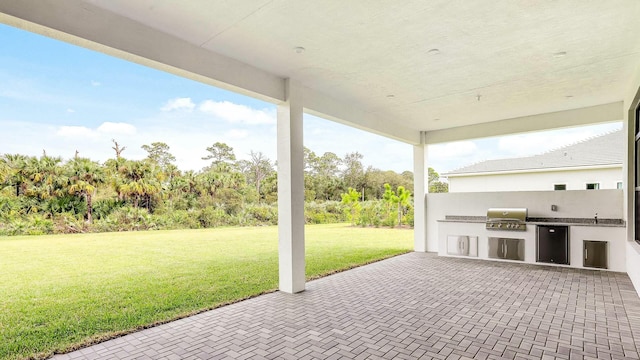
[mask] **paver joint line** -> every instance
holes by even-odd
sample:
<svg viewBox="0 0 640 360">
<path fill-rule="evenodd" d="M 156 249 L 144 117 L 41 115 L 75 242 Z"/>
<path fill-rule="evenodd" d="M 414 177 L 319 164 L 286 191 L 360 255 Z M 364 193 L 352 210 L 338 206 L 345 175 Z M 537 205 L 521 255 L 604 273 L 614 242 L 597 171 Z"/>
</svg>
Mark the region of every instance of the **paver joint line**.
<svg viewBox="0 0 640 360">
<path fill-rule="evenodd" d="M 410 253 L 359 268 L 309 282 L 306 291 L 296 296 L 275 292 L 119 338 L 67 354 L 57 355 L 53 359 L 124 359 L 128 358 L 199 359 L 383 359 L 387 358 L 408 359 L 618 359 L 623 358 L 640 359 L 640 301 L 628 277 L 624 274 L 450 258 L 423 253 Z"/>
</svg>

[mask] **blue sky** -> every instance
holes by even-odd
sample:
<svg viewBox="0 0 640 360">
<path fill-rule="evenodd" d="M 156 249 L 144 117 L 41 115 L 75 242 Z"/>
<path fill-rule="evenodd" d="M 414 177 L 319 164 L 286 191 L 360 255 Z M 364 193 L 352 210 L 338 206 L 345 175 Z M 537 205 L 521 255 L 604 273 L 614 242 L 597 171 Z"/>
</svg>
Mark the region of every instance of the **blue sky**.
<svg viewBox="0 0 640 360">
<path fill-rule="evenodd" d="M 167 143 L 176 157 L 178 168 L 198 170 L 208 163 L 199 159 L 206 154 L 205 148 L 218 141 L 224 142 L 233 147 L 238 158 L 246 158 L 251 150 L 264 152 L 272 161 L 276 159 L 276 133 L 274 105 L 71 45 L 4 25 L 0 25 L 0 115 L 0 153 L 16 153 L 40 155 L 44 149 L 50 155 L 72 158 L 77 149 L 82 156 L 102 161 L 114 156 L 111 138 L 127 147 L 122 156 L 133 159 L 143 159 L 146 154 L 140 147 L 158 140 Z M 621 127 L 619 123 L 569 129 L 542 134 L 528 134 L 438 145 L 430 148 L 430 166 L 441 172 L 486 159 L 520 156 L 537 153 Z M 305 145 L 318 154 L 330 151 L 342 156 L 349 152 L 358 151 L 364 155 L 364 163 L 381 169 L 399 171 L 412 170 L 412 146 L 305 114 Z"/>
</svg>

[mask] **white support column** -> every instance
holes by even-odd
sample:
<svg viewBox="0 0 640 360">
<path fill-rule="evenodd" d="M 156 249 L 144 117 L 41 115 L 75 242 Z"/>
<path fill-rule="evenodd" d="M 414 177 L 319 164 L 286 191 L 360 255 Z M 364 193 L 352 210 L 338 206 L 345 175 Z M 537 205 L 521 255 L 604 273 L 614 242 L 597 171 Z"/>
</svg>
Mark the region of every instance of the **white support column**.
<svg viewBox="0 0 640 360">
<path fill-rule="evenodd" d="M 414 251 L 421 252 L 427 252 L 426 226 L 427 222 L 426 213 L 426 195 L 428 191 L 428 168 L 426 164 L 427 158 L 427 146 L 424 140 L 424 134 L 421 134 L 421 144 L 413 146 L 414 174 Z"/>
<path fill-rule="evenodd" d="M 286 84 L 286 101 L 278 106 L 277 113 L 278 205 L 279 261 L 279 289 L 284 292 L 293 293 L 304 291 L 305 287 L 305 253 L 304 230 L 304 175 L 303 152 L 303 111 L 301 91 L 287 79 Z"/>
</svg>

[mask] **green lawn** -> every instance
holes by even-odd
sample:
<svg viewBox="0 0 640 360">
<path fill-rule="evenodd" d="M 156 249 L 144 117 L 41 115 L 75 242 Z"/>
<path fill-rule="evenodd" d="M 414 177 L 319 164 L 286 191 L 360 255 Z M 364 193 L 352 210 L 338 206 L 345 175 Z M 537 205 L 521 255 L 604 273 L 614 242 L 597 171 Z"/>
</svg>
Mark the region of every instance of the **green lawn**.
<svg viewBox="0 0 640 360">
<path fill-rule="evenodd" d="M 155 323 L 163 322 L 277 288 L 277 227 L 260 227 L 256 228 L 224 228 L 216 229 L 15 237 L 0 237 L 0 360 L 50 356 L 53 351 L 62 351 Z M 342 224 L 306 226 L 307 279 L 409 251 L 412 247 L 413 231 L 390 229 L 352 228 Z"/>
</svg>

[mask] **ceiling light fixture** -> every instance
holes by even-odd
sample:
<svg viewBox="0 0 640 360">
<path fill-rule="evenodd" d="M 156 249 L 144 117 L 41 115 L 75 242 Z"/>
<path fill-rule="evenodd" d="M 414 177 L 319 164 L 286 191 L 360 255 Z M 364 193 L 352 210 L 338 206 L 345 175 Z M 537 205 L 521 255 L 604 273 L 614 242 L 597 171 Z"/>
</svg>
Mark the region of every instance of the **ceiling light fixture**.
<svg viewBox="0 0 640 360">
<path fill-rule="evenodd" d="M 564 51 L 560 51 L 562 52 L 557 52 L 552 55 L 556 58 L 560 58 L 565 56 L 568 54 Z"/>
<path fill-rule="evenodd" d="M 430 55 L 436 55 L 440 54 L 440 50 L 436 48 L 433 48 L 429 50 L 426 52 Z"/>
<path fill-rule="evenodd" d="M 304 47 L 298 46 L 299 47 L 294 47 L 294 51 L 298 54 L 304 53 L 306 49 Z"/>
<path fill-rule="evenodd" d="M 388 98 L 393 98 L 396 96 L 393 94 L 389 94 L 385 96 Z"/>
</svg>

